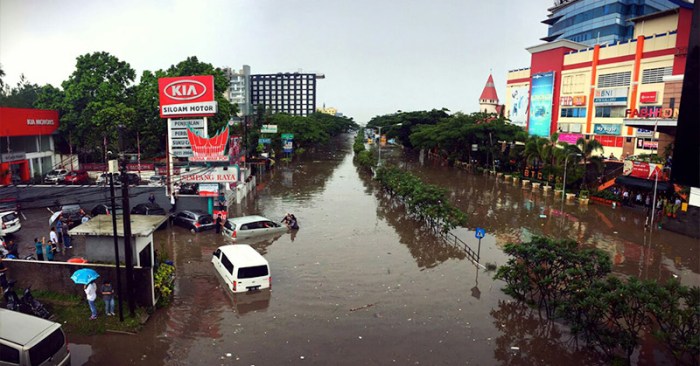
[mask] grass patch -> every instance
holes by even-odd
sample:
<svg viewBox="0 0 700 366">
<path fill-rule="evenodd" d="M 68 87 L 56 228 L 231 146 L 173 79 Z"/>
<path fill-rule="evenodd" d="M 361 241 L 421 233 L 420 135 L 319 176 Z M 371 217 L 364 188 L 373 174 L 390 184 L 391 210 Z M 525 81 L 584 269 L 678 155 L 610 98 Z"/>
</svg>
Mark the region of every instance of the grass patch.
<svg viewBox="0 0 700 366">
<path fill-rule="evenodd" d="M 145 309 L 137 307 L 134 318 L 129 316 L 128 306 L 126 302 L 123 304 L 124 308 L 124 322 L 119 322 L 118 311 L 118 304 L 115 300 L 115 311 L 118 316 L 106 316 L 104 312 L 104 303 L 99 295 L 96 301 L 96 305 L 98 312 L 98 319 L 89 321 L 90 313 L 89 305 L 84 297 L 37 290 L 33 292 L 34 297 L 43 303 L 49 311 L 53 314 L 51 320 L 60 323 L 67 333 L 86 335 L 102 334 L 108 331 L 114 331 L 135 333 L 139 331 L 142 327 L 141 319 L 144 319 L 147 313 Z"/>
</svg>

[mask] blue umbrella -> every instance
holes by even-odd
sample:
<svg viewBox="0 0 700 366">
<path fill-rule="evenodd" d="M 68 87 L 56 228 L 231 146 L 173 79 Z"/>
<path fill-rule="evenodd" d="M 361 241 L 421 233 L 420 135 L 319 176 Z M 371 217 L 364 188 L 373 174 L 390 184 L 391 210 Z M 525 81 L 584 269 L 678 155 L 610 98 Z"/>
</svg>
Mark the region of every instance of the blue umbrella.
<svg viewBox="0 0 700 366">
<path fill-rule="evenodd" d="M 92 269 L 88 268 L 84 268 L 78 270 L 74 272 L 71 278 L 76 284 L 88 284 L 93 281 L 99 278 L 99 274 Z"/>
</svg>

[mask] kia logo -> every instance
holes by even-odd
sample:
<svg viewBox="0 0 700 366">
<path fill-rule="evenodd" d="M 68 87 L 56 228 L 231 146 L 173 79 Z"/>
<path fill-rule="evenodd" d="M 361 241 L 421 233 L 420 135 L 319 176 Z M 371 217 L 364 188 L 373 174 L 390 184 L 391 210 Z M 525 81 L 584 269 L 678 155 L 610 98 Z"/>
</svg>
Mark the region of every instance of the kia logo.
<svg viewBox="0 0 700 366">
<path fill-rule="evenodd" d="M 205 94 L 206 90 L 206 86 L 201 82 L 193 80 L 179 80 L 166 85 L 164 92 L 170 99 L 184 101 L 197 99 Z"/>
</svg>

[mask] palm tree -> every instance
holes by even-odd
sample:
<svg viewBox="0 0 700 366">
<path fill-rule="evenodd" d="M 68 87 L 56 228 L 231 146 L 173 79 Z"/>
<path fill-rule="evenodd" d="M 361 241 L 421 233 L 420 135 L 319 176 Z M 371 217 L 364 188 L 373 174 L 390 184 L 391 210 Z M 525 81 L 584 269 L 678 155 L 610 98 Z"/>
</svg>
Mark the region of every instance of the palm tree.
<svg viewBox="0 0 700 366">
<path fill-rule="evenodd" d="M 593 152 L 599 151 L 601 154 L 604 153 L 604 148 L 602 144 L 598 141 L 594 139 L 587 140 L 583 138 L 579 138 L 576 142 L 576 144 L 571 147 L 573 152 L 580 154 L 583 161 L 584 171 L 582 184 L 582 188 L 587 188 L 586 181 L 586 174 L 587 170 L 588 162 L 593 162 L 596 166 L 599 171 L 603 164 L 602 158 L 599 156 L 593 156 Z"/>
<path fill-rule="evenodd" d="M 523 155 L 526 160 L 526 163 L 531 164 L 537 169 L 541 163 L 545 162 L 546 156 L 545 150 L 546 150 L 547 139 L 535 136 L 531 136 L 526 142 L 524 152 L 523 150 Z"/>
</svg>

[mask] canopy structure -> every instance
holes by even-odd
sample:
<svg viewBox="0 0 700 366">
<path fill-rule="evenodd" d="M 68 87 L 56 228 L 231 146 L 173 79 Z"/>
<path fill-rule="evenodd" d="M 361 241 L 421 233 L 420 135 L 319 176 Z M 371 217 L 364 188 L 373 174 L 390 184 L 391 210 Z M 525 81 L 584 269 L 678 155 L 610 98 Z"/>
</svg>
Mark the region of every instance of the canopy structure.
<svg viewBox="0 0 700 366">
<path fill-rule="evenodd" d="M 625 176 L 621 176 L 615 179 L 615 183 L 617 184 L 640 189 L 649 190 L 649 191 L 654 190 L 655 180 L 650 180 L 631 177 Z M 665 182 L 659 181 L 658 183 L 657 190 L 662 192 L 669 191 L 672 187 L 669 182 Z"/>
</svg>

